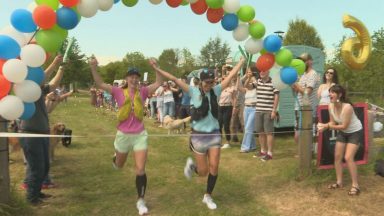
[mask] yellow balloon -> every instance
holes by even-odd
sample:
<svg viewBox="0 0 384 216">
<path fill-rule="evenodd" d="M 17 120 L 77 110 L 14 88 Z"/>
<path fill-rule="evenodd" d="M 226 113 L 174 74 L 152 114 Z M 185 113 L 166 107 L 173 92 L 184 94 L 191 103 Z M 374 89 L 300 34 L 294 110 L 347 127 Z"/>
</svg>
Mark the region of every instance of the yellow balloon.
<svg viewBox="0 0 384 216">
<path fill-rule="evenodd" d="M 363 69 L 366 65 L 371 54 L 372 46 L 372 42 L 369 33 L 367 29 L 361 21 L 354 17 L 349 15 L 343 15 L 343 27 L 352 29 L 356 33 L 356 37 L 349 38 L 343 42 L 341 49 L 341 55 L 343 60 L 350 69 Z"/>
</svg>

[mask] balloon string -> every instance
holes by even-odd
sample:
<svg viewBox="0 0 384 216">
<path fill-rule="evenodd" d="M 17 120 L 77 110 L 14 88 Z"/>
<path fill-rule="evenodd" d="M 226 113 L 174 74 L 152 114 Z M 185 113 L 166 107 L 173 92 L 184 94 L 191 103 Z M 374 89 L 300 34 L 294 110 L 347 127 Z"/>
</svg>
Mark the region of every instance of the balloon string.
<svg viewBox="0 0 384 216">
<path fill-rule="evenodd" d="M 40 29 L 39 27 L 34 33 L 31 38 L 28 42 L 27 44 L 30 44 L 33 39 L 36 35 L 37 33 Z"/>
</svg>

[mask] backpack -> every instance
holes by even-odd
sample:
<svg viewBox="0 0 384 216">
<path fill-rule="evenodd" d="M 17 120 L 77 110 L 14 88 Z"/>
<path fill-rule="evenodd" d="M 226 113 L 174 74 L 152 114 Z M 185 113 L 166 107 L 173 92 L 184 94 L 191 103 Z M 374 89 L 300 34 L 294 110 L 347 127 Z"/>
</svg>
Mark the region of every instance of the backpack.
<svg viewBox="0 0 384 216">
<path fill-rule="evenodd" d="M 384 160 L 380 159 L 378 160 L 376 160 L 375 167 L 375 171 L 376 175 L 380 175 L 380 176 L 384 177 Z"/>
<path fill-rule="evenodd" d="M 193 121 L 197 121 L 202 119 L 206 117 L 208 115 L 209 109 L 209 102 L 208 98 L 205 94 L 201 89 L 199 89 L 201 93 L 203 100 L 202 98 L 202 103 L 200 107 L 197 108 L 193 106 L 191 109 L 191 118 Z M 210 91 L 210 96 L 211 100 L 210 101 L 211 109 L 211 113 L 213 117 L 217 119 L 218 117 L 218 106 L 217 97 L 214 92 L 212 88 Z"/>
</svg>

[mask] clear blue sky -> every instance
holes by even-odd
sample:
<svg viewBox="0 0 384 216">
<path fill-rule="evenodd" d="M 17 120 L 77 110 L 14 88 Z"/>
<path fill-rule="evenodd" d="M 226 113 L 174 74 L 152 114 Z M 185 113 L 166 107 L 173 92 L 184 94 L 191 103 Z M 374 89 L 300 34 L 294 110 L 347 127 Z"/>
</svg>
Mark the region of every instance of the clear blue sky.
<svg viewBox="0 0 384 216">
<path fill-rule="evenodd" d="M 177 8 L 170 8 L 164 0 L 160 5 L 153 5 L 147 0 L 139 0 L 138 4 L 131 8 L 125 6 L 120 2 L 109 11 L 105 12 L 99 11 L 93 18 L 82 18 L 80 24 L 68 34 L 77 38 L 84 53 L 97 55 L 105 63 L 108 59 L 119 60 L 128 52 L 140 51 L 146 56 L 159 56 L 163 49 L 187 47 L 195 55 L 199 55 L 200 48 L 206 43 L 209 38 L 219 36 L 232 47 L 232 51 L 236 50 L 239 43 L 232 38 L 232 33 L 224 30 L 220 23 L 212 24 L 208 22 L 205 15 L 197 15 L 192 12 L 189 6 L 181 6 Z M 267 29 L 267 35 L 277 30 L 286 31 L 290 20 L 297 18 L 305 19 L 311 25 L 315 27 L 328 51 L 332 50 L 334 45 L 345 35 L 351 34 L 352 30 L 343 28 L 342 23 L 342 15 L 347 13 L 360 19 L 368 28 L 371 34 L 384 26 L 384 0 L 319 0 L 315 1 L 305 0 L 292 0 L 288 1 L 278 0 L 273 1 L 249 0 L 240 0 L 242 5 L 248 4 L 253 6 L 256 11 L 256 19 L 264 23 Z M 0 0 L 0 29 L 10 24 L 9 18 L 12 11 L 18 8 L 26 8 L 32 0 Z"/>
</svg>

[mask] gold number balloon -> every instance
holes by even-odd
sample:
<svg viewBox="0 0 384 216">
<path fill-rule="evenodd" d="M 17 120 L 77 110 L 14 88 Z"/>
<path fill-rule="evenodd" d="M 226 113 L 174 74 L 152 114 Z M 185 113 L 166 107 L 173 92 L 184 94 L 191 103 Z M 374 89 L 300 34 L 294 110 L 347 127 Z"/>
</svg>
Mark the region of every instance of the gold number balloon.
<svg viewBox="0 0 384 216">
<path fill-rule="evenodd" d="M 343 15 L 343 27 L 352 29 L 356 33 L 356 37 L 349 38 L 343 42 L 341 49 L 341 55 L 343 60 L 350 69 L 363 69 L 367 63 L 369 58 L 371 54 L 372 44 L 371 39 L 369 33 L 367 29 L 361 21 L 354 17 L 349 15 Z"/>
</svg>

